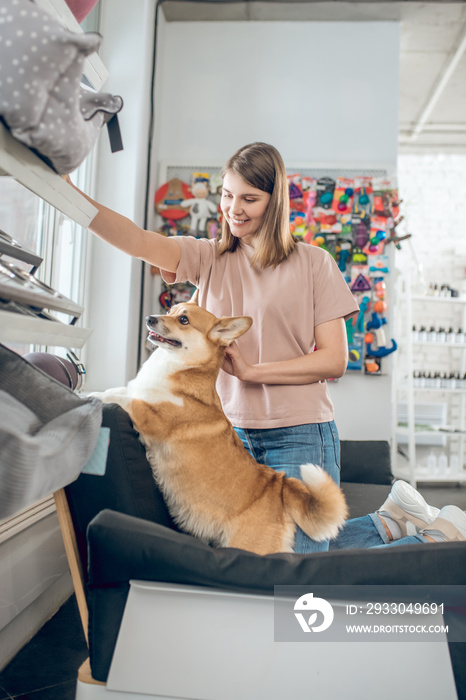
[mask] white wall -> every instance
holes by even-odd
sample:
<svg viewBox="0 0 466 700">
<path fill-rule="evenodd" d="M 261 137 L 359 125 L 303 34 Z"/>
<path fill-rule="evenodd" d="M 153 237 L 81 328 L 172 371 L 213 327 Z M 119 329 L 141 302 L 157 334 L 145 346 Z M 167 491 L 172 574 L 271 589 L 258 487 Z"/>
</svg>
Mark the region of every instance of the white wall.
<svg viewBox="0 0 466 700">
<path fill-rule="evenodd" d="M 149 0 L 132 0 L 130 5 L 124 0 L 101 0 L 101 22 L 100 31 L 103 37 L 100 55 L 109 72 L 109 79 L 102 90 L 123 96 L 124 106 L 119 116 L 124 148 L 121 152 L 111 154 L 106 133 L 100 134 L 95 194 L 96 200 L 126 216 L 141 226 L 144 222 L 144 205 L 148 139 L 151 72 L 151 60 L 153 44 L 155 4 Z M 130 257 L 92 236 L 90 242 L 90 265 L 88 285 L 86 322 L 94 331 L 86 347 L 86 364 L 87 370 L 86 391 L 98 390 L 126 384 L 135 374 L 137 367 L 137 344 L 139 321 L 139 304 L 142 263 Z"/>
<path fill-rule="evenodd" d="M 158 127 L 159 159 L 186 158 L 202 160 L 213 156 L 223 161 L 237 148 L 251 141 L 260 140 L 274 143 L 288 162 L 318 161 L 328 163 L 395 162 L 397 149 L 397 116 L 399 29 L 398 23 L 284 22 L 170 22 L 165 24 L 163 64 L 158 66 L 157 80 L 162 82 L 160 113 Z"/>
<path fill-rule="evenodd" d="M 308 163 L 361 167 L 385 167 L 390 173 L 396 170 L 399 75 L 399 24 L 391 22 L 168 22 L 160 27 L 156 81 L 157 91 L 156 153 L 153 163 L 154 181 L 161 162 L 207 165 L 222 163 L 240 146 L 256 140 L 274 143 L 291 167 Z M 389 439 L 391 434 L 391 381 L 389 376 L 369 377 L 349 375 L 331 387 L 341 438 L 346 439 Z"/>
</svg>

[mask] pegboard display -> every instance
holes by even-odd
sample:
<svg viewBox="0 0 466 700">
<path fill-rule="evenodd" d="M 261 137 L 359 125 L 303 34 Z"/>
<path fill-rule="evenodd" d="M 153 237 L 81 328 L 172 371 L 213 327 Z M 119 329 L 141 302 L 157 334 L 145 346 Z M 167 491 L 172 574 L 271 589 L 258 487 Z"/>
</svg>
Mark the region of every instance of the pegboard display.
<svg viewBox="0 0 466 700">
<path fill-rule="evenodd" d="M 396 182 L 388 177 L 385 169 L 318 167 L 302 165 L 295 168 L 287 167 L 290 198 L 290 229 L 297 238 L 309 244 L 321 247 L 333 256 L 359 304 L 361 311 L 358 317 L 347 322 L 347 331 L 350 361 L 347 370 L 373 376 L 383 374 L 383 358 L 397 350 L 396 340 L 386 337 L 389 279 L 392 257 L 386 247 L 391 242 L 398 246 L 400 239 L 396 234 L 398 211 L 398 195 Z M 156 215 L 155 228 L 167 235 L 192 235 L 199 237 L 215 238 L 220 232 L 221 166 L 203 165 L 168 165 L 161 166 L 159 180 L 161 184 L 155 195 L 154 204 Z M 189 285 L 165 285 L 162 281 L 159 291 L 159 302 L 163 309 L 188 298 L 194 289 Z"/>
</svg>

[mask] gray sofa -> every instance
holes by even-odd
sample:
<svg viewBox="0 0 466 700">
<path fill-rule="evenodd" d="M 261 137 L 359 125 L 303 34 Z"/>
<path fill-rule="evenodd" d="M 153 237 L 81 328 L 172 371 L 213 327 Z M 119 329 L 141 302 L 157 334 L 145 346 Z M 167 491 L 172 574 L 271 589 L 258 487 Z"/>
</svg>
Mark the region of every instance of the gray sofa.
<svg viewBox="0 0 466 700">
<path fill-rule="evenodd" d="M 111 436 L 106 474 L 102 477 L 83 474 L 65 489 L 86 577 L 89 624 L 90 661 L 93 679 L 106 682 L 131 582 L 138 580 L 267 593 L 273 592 L 275 585 L 312 585 L 325 591 L 325 586 L 374 585 L 419 586 L 424 590 L 441 586 L 463 586 L 466 581 L 466 543 L 446 543 L 433 546 L 423 545 L 365 550 L 337 550 L 311 555 L 281 554 L 262 556 L 235 549 L 215 549 L 177 529 L 154 482 L 143 448 L 126 413 L 117 405 L 104 406 L 103 424 L 111 428 Z M 350 442 L 342 442 L 341 479 L 352 517 L 364 515 L 380 506 L 389 492 L 391 481 L 389 445 L 383 442 Z M 466 644 L 452 641 L 449 646 L 459 698 L 466 698 Z M 464 628 L 466 637 L 466 616 L 464 607 L 446 611 L 445 618 Z"/>
</svg>

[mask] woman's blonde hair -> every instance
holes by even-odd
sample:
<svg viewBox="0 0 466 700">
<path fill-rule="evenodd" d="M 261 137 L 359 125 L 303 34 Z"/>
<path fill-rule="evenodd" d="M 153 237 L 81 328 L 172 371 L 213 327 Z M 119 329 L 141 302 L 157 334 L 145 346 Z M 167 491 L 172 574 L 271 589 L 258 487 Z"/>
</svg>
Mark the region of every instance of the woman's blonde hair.
<svg viewBox="0 0 466 700">
<path fill-rule="evenodd" d="M 227 162 L 222 171 L 223 178 L 229 170 L 234 172 L 254 188 L 259 189 L 271 195 L 270 199 L 263 217 L 262 225 L 255 238 L 255 250 L 251 263 L 263 269 L 271 266 L 275 267 L 288 257 L 295 247 L 296 243 L 290 231 L 289 222 L 289 197 L 287 176 L 283 160 L 277 149 L 267 143 L 257 142 L 245 146 L 238 150 Z M 233 252 L 239 244 L 239 239 L 232 234 L 225 216 L 223 218 L 221 236 L 218 250 L 220 254 L 227 252 Z"/>
</svg>

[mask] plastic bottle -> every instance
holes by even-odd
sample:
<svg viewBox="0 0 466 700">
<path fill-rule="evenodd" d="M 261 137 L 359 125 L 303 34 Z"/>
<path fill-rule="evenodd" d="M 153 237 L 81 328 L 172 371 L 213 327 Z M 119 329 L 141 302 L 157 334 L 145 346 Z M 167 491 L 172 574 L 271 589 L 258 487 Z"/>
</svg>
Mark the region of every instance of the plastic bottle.
<svg viewBox="0 0 466 700">
<path fill-rule="evenodd" d="M 440 327 L 437 334 L 437 342 L 441 343 L 445 343 L 446 341 L 446 333 L 444 328 L 442 327 Z"/>
<path fill-rule="evenodd" d="M 449 466 L 452 474 L 456 474 L 460 472 L 459 465 L 459 458 L 457 454 L 452 454 L 451 453 L 450 458 Z"/>
<path fill-rule="evenodd" d="M 436 330 L 432 325 L 429 329 L 427 336 L 427 340 L 434 343 L 437 342 L 437 332 Z"/>
<path fill-rule="evenodd" d="M 427 332 L 425 326 L 421 326 L 420 330 L 419 328 L 419 333 L 418 338 L 419 342 L 426 342 L 427 338 Z"/>
<path fill-rule="evenodd" d="M 448 466 L 448 459 L 446 454 L 442 453 L 441 455 L 440 453 L 437 463 L 437 469 L 438 473 L 442 475 L 446 475 L 447 470 Z"/>
<path fill-rule="evenodd" d="M 429 474 L 434 475 L 436 471 L 437 467 L 437 459 L 435 454 L 431 451 L 428 456 L 427 459 L 427 469 L 429 473 Z"/>
<path fill-rule="evenodd" d="M 450 378 L 444 371 L 440 375 L 441 384 L 441 388 L 448 389 L 449 389 L 451 385 Z"/>
<path fill-rule="evenodd" d="M 454 327 L 450 327 L 447 334 L 447 342 L 450 343 L 455 343 L 456 339 L 456 334 L 453 328 Z"/>
<path fill-rule="evenodd" d="M 456 343 L 464 343 L 465 341 L 465 336 L 462 328 L 459 328 L 457 333 L 456 336 Z"/>
<path fill-rule="evenodd" d="M 419 333 L 417 329 L 416 325 L 413 325 L 412 330 L 412 340 L 413 342 L 417 342 L 419 339 Z"/>
</svg>

